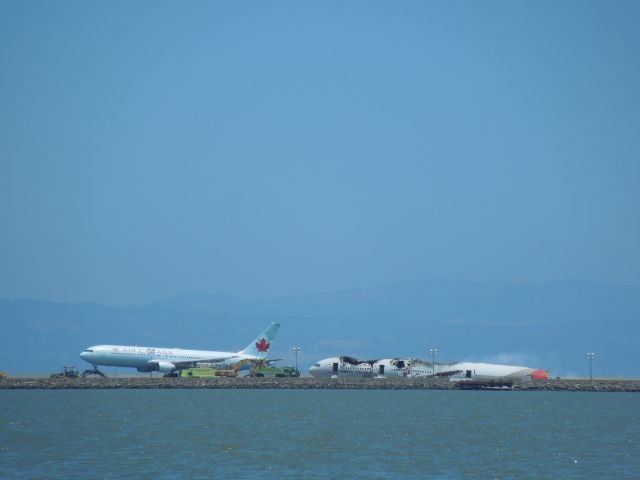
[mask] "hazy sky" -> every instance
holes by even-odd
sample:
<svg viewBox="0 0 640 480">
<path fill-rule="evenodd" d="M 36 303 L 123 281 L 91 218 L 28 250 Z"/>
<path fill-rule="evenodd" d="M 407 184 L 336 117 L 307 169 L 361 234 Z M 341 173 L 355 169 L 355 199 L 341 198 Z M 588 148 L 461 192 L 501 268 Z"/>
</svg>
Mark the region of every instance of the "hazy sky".
<svg viewBox="0 0 640 480">
<path fill-rule="evenodd" d="M 196 2 L 66 2 L 0 0 L 0 296 L 114 303 L 144 302 L 186 292 L 222 292 L 257 298 L 319 290 L 369 286 L 405 279 L 440 277 L 545 281 L 568 276 L 640 284 L 640 1 L 372 2 Z"/>
</svg>

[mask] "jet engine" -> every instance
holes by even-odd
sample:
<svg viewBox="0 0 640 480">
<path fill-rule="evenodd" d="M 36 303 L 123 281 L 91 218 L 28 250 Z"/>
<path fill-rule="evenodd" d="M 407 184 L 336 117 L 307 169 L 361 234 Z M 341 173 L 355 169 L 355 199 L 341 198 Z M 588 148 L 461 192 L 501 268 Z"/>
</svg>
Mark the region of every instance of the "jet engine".
<svg viewBox="0 0 640 480">
<path fill-rule="evenodd" d="M 160 372 L 167 373 L 174 372 L 172 371 L 176 370 L 176 366 L 173 363 L 169 362 L 159 361 L 161 362 L 157 362 L 157 370 Z"/>
</svg>

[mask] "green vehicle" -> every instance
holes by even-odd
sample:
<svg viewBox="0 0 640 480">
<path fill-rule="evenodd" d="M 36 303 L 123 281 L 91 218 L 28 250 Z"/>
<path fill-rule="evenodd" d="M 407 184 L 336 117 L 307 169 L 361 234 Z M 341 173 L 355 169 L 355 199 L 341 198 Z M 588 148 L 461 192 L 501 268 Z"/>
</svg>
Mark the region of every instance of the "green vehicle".
<svg viewBox="0 0 640 480">
<path fill-rule="evenodd" d="M 180 370 L 179 375 L 181 377 L 204 378 L 210 378 L 216 376 L 216 371 L 214 368 L 206 367 L 194 367 L 192 368 L 184 369 Z"/>
<path fill-rule="evenodd" d="M 300 375 L 299 371 L 292 366 L 280 367 L 276 367 L 266 366 L 258 369 L 255 374 L 256 377 L 299 377 Z"/>
</svg>

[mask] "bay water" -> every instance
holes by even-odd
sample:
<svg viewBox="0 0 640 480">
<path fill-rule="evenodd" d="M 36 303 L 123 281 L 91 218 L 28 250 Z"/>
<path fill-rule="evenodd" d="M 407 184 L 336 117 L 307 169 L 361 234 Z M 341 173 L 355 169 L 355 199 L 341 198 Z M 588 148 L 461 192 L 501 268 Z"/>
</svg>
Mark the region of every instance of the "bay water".
<svg viewBox="0 0 640 480">
<path fill-rule="evenodd" d="M 631 393 L 337 390 L 40 390 L 6 391 L 0 391 L 0 478 L 109 478 L 200 479 L 327 478 L 407 479 L 606 478 L 640 479 L 640 395 Z"/>
</svg>

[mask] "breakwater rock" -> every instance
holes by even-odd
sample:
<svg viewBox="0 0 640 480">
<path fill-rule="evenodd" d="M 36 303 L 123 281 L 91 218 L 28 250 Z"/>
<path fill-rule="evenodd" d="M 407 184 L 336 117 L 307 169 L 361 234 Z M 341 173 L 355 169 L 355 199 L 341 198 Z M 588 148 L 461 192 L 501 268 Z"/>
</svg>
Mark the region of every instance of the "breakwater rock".
<svg viewBox="0 0 640 480">
<path fill-rule="evenodd" d="M 120 377 L 116 378 L 64 378 L 60 379 L 40 378 L 10 378 L 0 379 L 0 389 L 382 389 L 393 390 L 416 389 L 438 389 L 443 390 L 456 389 L 457 385 L 447 379 L 423 378 L 338 378 L 334 379 L 328 378 L 321 379 L 304 377 L 300 378 L 226 378 L 222 377 L 214 378 L 131 378 Z M 532 382 L 514 383 L 513 390 L 520 391 L 580 391 L 603 392 L 640 392 L 640 380 L 550 380 Z"/>
</svg>

